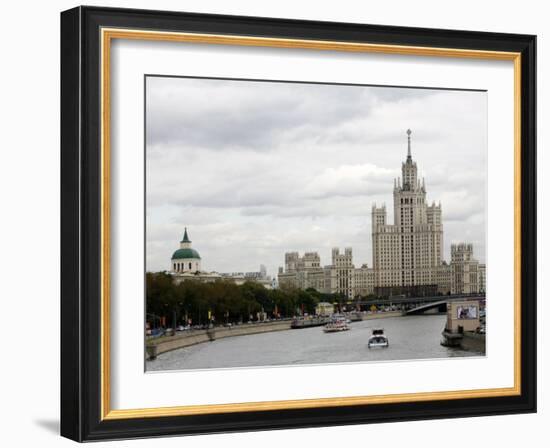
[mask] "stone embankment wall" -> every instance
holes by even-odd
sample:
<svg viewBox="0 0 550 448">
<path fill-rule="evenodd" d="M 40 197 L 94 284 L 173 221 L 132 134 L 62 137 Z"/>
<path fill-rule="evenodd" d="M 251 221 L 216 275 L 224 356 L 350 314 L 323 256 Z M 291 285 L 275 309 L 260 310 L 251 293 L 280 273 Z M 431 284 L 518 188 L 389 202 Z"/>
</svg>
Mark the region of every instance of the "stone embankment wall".
<svg viewBox="0 0 550 448">
<path fill-rule="evenodd" d="M 155 357 L 159 354 L 201 343 L 229 337 L 262 333 L 269 332 L 286 330 L 290 329 L 291 320 L 255 324 L 246 324 L 229 327 L 219 327 L 207 330 L 192 330 L 179 333 L 174 336 L 164 337 L 147 341 L 146 344 L 147 357 L 150 359 Z"/>
<path fill-rule="evenodd" d="M 471 332 L 465 332 L 461 341 L 461 345 L 464 350 L 474 351 L 476 352 L 485 353 L 486 349 L 486 339 L 485 334 L 479 334 Z"/>
<path fill-rule="evenodd" d="M 237 325 L 230 327 L 217 327 L 213 329 L 205 330 L 192 330 L 179 333 L 174 336 L 164 337 L 146 341 L 146 354 L 148 359 L 153 359 L 160 354 L 170 351 L 190 346 L 223 338 L 286 330 L 290 330 L 291 320 L 263 323 Z M 398 317 L 403 314 L 399 311 L 387 312 L 368 314 L 362 316 L 364 320 L 378 319 L 392 317 Z"/>
<path fill-rule="evenodd" d="M 404 314 L 400 311 L 387 311 L 389 312 L 384 312 L 368 314 L 368 313 L 363 315 L 363 320 L 380 319 L 394 317 L 400 317 Z"/>
</svg>

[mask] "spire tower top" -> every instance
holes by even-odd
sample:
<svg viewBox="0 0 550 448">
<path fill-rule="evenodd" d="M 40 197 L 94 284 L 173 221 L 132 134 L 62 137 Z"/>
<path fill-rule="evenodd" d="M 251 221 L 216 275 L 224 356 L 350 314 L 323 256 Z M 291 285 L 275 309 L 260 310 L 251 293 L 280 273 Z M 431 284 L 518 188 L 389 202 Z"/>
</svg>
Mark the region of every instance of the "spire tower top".
<svg viewBox="0 0 550 448">
<path fill-rule="evenodd" d="M 183 242 L 190 242 L 187 231 L 187 228 L 185 227 L 184 235 L 182 241 Z"/>
<path fill-rule="evenodd" d="M 412 133 L 411 129 L 407 129 L 406 134 L 407 132 L 408 145 L 407 160 L 411 160 L 412 159 L 411 150 L 411 133 Z"/>
<path fill-rule="evenodd" d="M 180 248 L 191 248 L 191 243 L 192 243 L 188 236 L 187 229 L 186 227 L 185 229 L 183 238 L 180 242 Z"/>
</svg>

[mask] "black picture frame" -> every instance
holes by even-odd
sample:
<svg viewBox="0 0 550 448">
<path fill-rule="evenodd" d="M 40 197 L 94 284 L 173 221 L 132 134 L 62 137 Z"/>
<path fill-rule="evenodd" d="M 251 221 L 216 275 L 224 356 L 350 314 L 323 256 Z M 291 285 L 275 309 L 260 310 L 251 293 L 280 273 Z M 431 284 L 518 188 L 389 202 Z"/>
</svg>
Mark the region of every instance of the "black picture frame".
<svg viewBox="0 0 550 448">
<path fill-rule="evenodd" d="M 77 441 L 129 438 L 306 427 L 536 412 L 536 272 L 537 268 L 536 199 L 536 36 L 526 35 L 325 22 L 93 7 L 78 7 L 61 13 L 61 344 L 61 435 Z M 100 29 L 104 27 L 326 41 L 332 41 L 511 52 L 521 53 L 521 239 L 521 355 L 520 362 L 521 394 L 513 396 L 311 408 L 102 420 L 101 387 L 101 203 L 100 100 L 101 94 Z"/>
</svg>

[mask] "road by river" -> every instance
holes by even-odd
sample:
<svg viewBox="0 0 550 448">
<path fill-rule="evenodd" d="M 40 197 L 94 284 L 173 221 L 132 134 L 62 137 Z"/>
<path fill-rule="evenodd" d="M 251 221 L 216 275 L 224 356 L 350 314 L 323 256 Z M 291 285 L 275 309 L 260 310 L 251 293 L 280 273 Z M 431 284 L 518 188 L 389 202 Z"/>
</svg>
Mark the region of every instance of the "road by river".
<svg viewBox="0 0 550 448">
<path fill-rule="evenodd" d="M 324 333 L 321 327 L 281 331 L 251 335 L 232 337 L 196 345 L 161 354 L 153 361 L 146 361 L 146 370 L 151 371 L 218 368 L 336 363 L 441 358 L 463 356 L 480 356 L 484 354 L 440 346 L 441 334 L 444 327 L 446 315 L 426 315 L 422 316 L 393 317 L 382 319 L 361 321 L 350 324 L 351 330 L 337 333 Z M 383 327 L 391 345 L 387 348 L 368 349 L 367 342 L 373 327 Z"/>
</svg>

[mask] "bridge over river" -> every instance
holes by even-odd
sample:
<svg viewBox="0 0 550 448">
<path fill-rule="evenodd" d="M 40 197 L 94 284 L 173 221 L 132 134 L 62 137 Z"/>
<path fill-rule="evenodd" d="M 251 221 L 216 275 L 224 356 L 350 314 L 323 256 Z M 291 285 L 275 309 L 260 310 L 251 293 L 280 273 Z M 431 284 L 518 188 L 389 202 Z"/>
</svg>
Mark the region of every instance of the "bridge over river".
<svg viewBox="0 0 550 448">
<path fill-rule="evenodd" d="M 357 305 L 363 309 L 367 309 L 373 305 L 377 307 L 391 307 L 395 306 L 403 310 L 403 315 L 414 315 L 435 312 L 446 312 L 446 303 L 457 301 L 475 300 L 480 301 L 485 301 L 485 294 L 462 294 L 448 295 L 426 296 L 414 297 L 398 296 L 387 298 L 377 298 L 366 300 L 351 302 L 347 302 Z"/>
</svg>

